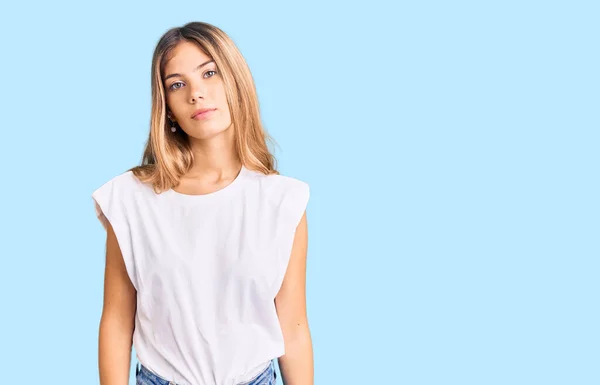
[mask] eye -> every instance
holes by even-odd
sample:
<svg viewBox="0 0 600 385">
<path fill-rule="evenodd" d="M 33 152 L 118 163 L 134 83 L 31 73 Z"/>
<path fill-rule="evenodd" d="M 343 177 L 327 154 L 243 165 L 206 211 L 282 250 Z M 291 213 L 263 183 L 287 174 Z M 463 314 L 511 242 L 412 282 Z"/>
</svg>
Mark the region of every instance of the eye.
<svg viewBox="0 0 600 385">
<path fill-rule="evenodd" d="M 176 82 L 172 84 L 169 88 L 171 90 L 175 90 L 181 87 L 173 87 L 177 84 L 182 84 L 182 82 Z"/>
<path fill-rule="evenodd" d="M 176 90 L 180 88 L 182 87 L 174 87 L 178 84 L 184 84 L 181 82 L 174 82 L 170 87 L 169 85 L 169 90 Z M 211 75 L 207 77 L 209 78 L 213 76 L 218 72 L 215 70 L 210 70 L 206 72 L 205 72 L 203 76 L 205 79 L 206 77 L 207 79 L 206 74 L 210 73 L 214 73 L 215 74 Z"/>
</svg>

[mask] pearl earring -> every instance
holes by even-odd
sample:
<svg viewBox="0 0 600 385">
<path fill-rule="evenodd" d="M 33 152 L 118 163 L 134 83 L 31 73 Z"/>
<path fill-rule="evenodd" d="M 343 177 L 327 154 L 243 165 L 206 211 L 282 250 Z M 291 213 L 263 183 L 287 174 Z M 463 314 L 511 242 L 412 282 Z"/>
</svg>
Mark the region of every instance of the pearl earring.
<svg viewBox="0 0 600 385">
<path fill-rule="evenodd" d="M 176 132 L 175 122 L 171 121 L 170 116 L 169 119 L 171 122 L 171 130 L 173 133 Z"/>
</svg>

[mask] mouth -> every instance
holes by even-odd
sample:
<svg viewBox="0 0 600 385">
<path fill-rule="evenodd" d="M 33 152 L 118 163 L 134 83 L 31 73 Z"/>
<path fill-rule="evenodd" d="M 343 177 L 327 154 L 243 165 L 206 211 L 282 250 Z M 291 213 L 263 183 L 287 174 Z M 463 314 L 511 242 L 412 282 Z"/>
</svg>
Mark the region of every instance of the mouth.
<svg viewBox="0 0 600 385">
<path fill-rule="evenodd" d="M 192 116 L 192 119 L 202 119 L 209 116 L 212 112 L 216 110 L 216 108 L 203 108 L 195 111 Z"/>
</svg>

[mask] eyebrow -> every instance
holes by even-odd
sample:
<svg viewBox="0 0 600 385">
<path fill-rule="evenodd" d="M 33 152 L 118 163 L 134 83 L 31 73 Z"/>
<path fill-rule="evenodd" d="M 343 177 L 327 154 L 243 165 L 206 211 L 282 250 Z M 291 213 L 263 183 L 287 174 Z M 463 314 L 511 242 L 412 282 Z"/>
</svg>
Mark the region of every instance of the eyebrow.
<svg viewBox="0 0 600 385">
<path fill-rule="evenodd" d="M 182 75 L 178 73 L 172 73 L 174 74 L 170 74 L 163 79 L 164 82 L 166 82 L 169 78 L 174 77 L 181 77 Z M 211 60 L 205 62 L 197 66 L 194 70 L 195 71 L 210 63 L 214 63 L 214 60 L 211 59 Z"/>
</svg>

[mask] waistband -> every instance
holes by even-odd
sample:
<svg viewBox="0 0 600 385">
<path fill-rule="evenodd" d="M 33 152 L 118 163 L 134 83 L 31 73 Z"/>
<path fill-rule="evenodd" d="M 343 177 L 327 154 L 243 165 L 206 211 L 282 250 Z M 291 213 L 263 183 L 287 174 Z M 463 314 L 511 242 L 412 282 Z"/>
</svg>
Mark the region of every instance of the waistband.
<svg viewBox="0 0 600 385">
<path fill-rule="evenodd" d="M 136 378 L 141 372 L 144 377 L 150 378 L 151 380 L 159 385 L 182 385 L 172 381 L 164 378 L 154 373 L 138 361 L 136 364 Z M 238 385 L 252 385 L 255 383 L 259 383 L 266 378 L 266 376 L 273 375 L 275 382 L 277 378 L 277 374 L 275 368 L 274 360 L 271 360 L 269 364 L 265 369 L 255 376 L 250 380 L 237 384 Z"/>
</svg>

